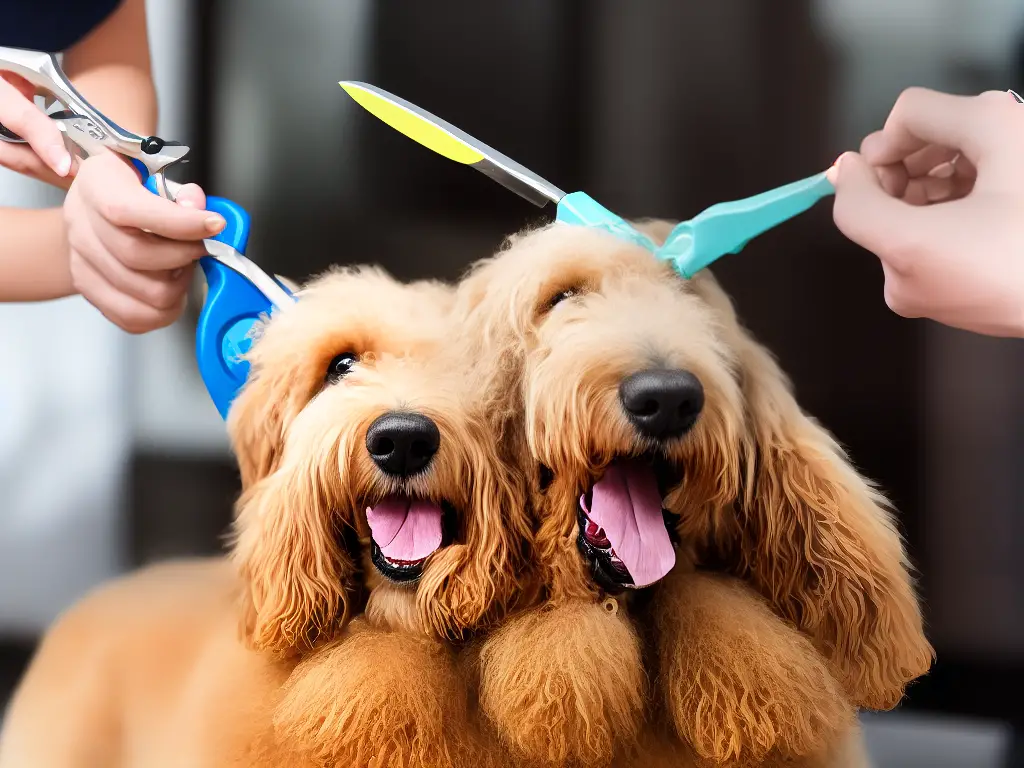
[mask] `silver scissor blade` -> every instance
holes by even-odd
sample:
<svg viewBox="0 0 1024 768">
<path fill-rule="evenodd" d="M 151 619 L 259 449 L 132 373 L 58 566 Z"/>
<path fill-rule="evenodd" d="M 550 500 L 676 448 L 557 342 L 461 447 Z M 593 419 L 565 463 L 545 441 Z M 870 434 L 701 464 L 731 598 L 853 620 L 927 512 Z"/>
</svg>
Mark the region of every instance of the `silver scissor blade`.
<svg viewBox="0 0 1024 768">
<path fill-rule="evenodd" d="M 165 142 L 155 137 L 142 137 L 123 129 L 92 106 L 76 89 L 64 73 L 57 59 L 53 54 L 16 48 L 0 47 L 0 70 L 9 71 L 25 79 L 49 101 L 57 102 L 72 114 L 91 120 L 98 130 L 103 144 L 106 148 L 141 162 L 151 174 L 162 171 L 182 159 L 189 149 L 173 142 Z M 7 141 L 19 141 L 20 137 L 0 132 L 0 139 Z M 68 134 L 73 141 L 79 138 L 79 133 Z M 92 154 L 88 147 L 83 147 L 87 154 Z"/>
<path fill-rule="evenodd" d="M 488 145 L 480 141 L 435 115 L 401 98 L 370 84 L 353 81 L 343 81 L 341 85 L 365 91 L 414 117 L 419 121 L 442 131 L 481 155 L 483 160 L 471 164 L 471 166 L 540 208 L 550 202 L 558 203 L 566 193 L 545 179 Z M 438 149 L 422 142 L 416 135 L 396 125 L 375 109 L 376 104 L 356 100 L 361 106 L 392 127 L 434 151 Z"/>
<path fill-rule="evenodd" d="M 251 260 L 226 243 L 210 238 L 203 241 L 208 255 L 246 278 L 278 308 L 283 308 L 295 304 L 295 299 L 272 278 Z M 174 202 L 183 185 L 168 179 L 162 174 L 154 174 L 159 196 Z"/>
</svg>

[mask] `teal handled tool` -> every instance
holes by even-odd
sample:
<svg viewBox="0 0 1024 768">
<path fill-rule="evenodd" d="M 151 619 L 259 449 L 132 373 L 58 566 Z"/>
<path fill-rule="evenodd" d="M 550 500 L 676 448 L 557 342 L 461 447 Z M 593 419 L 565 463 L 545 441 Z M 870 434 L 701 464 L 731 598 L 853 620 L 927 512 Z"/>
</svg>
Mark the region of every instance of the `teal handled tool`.
<svg viewBox="0 0 1024 768">
<path fill-rule="evenodd" d="M 356 102 L 380 119 L 403 134 L 443 156 L 476 169 L 541 208 L 550 201 L 557 204 L 556 220 L 563 223 L 599 228 L 648 249 L 658 258 L 670 261 L 679 273 L 688 278 L 726 254 L 737 253 L 753 238 L 813 206 L 821 198 L 833 193 L 834 189 L 823 173 L 741 200 L 716 204 L 692 219 L 678 224 L 661 246 L 583 192 L 567 193 L 504 155 L 428 112 L 375 86 L 359 82 L 343 81 L 339 84 Z"/>
</svg>

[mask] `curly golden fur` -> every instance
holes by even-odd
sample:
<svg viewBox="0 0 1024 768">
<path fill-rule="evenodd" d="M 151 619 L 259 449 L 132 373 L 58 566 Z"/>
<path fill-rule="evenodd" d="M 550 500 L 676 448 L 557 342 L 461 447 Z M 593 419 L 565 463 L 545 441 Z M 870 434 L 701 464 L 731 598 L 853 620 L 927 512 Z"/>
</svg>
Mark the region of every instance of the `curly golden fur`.
<svg viewBox="0 0 1024 768">
<path fill-rule="evenodd" d="M 703 412 L 687 435 L 662 449 L 672 463 L 685 469 L 684 479 L 663 499 L 681 539 L 673 576 L 623 605 L 636 627 L 651 627 L 652 663 L 658 672 L 653 699 L 699 760 L 741 765 L 800 759 L 816 760 L 852 738 L 852 703 L 885 708 L 898 702 L 906 683 L 927 670 L 931 656 L 900 539 L 885 501 L 851 466 L 829 435 L 800 411 L 781 372 L 763 349 L 741 328 L 727 298 L 707 272 L 685 282 L 643 250 L 600 232 L 558 224 L 511 238 L 502 254 L 476 265 L 460 286 L 456 312 L 473 334 L 472 356 L 485 374 L 489 414 L 515 460 L 532 477 L 536 556 L 545 592 L 542 609 L 513 618 L 485 641 L 481 656 L 481 706 L 503 740 L 522 755 L 545 764 L 604 765 L 636 739 L 645 739 L 645 683 L 636 630 L 618 614 L 597 611 L 602 595 L 576 546 L 577 499 L 614 458 L 648 450 L 623 413 L 617 394 L 622 377 L 649 365 L 684 368 L 699 377 L 705 394 Z M 591 655 L 572 653 L 534 639 L 573 634 L 586 615 Z M 711 554 L 741 581 L 728 582 L 697 570 Z M 657 237 L 668 225 L 649 222 L 644 227 Z"/>
<path fill-rule="evenodd" d="M 498 731 L 498 739 L 529 764 L 540 763 L 546 765 L 595 764 L 604 761 L 617 750 L 619 741 L 637 733 L 636 709 L 643 707 L 644 678 L 639 637 L 631 623 L 614 608 L 594 602 L 570 601 L 538 610 L 523 612 L 505 622 L 499 630 L 484 639 L 480 652 L 479 706 Z"/>
<path fill-rule="evenodd" d="M 230 411 L 229 426 L 243 480 L 229 560 L 161 566 L 119 580 L 82 601 L 50 630 L 13 703 L 0 748 L 0 766 L 156 765 L 172 756 L 179 764 L 319 768 L 329 766 L 483 766 L 487 761 L 477 742 L 455 644 L 492 625 L 515 604 L 530 533 L 524 483 L 501 457 L 468 372 L 472 363 L 450 353 L 452 290 L 435 282 L 401 285 L 377 269 L 336 270 L 304 287 L 296 304 L 263 325 L 249 355 L 252 375 Z M 427 558 L 418 582 L 391 584 L 372 565 L 366 507 L 395 492 L 447 504 L 454 514 L 447 541 Z M 432 419 L 441 435 L 438 449 L 426 469 L 400 478 L 381 472 L 367 453 L 366 429 L 378 416 L 391 411 L 414 411 Z M 345 377 L 327 381 L 328 365 L 342 352 L 357 359 Z M 59 727 L 49 716 L 60 710 Z"/>
<path fill-rule="evenodd" d="M 788 379 L 772 356 L 741 324 L 730 300 L 707 270 L 691 281 L 696 294 L 717 312 L 724 341 L 736 352 L 746 416 L 742 450 L 743 494 L 734 504 L 723 505 L 687 531 L 724 557 L 734 573 L 756 584 L 778 613 L 806 632 L 831 662 L 856 705 L 871 709 L 890 709 L 900 702 L 907 684 L 928 671 L 935 655 L 924 633 L 922 617 L 909 562 L 890 503 L 876 485 L 860 475 L 833 436 L 799 407 Z M 654 238 L 663 238 L 671 226 L 665 222 L 648 222 L 647 229 Z M 680 510 L 690 501 L 679 499 Z"/>
<path fill-rule="evenodd" d="M 506 252 L 475 267 L 455 292 L 435 282 L 402 286 L 376 269 L 338 270 L 306 286 L 297 305 L 264 326 L 250 354 L 252 373 L 228 420 L 243 479 L 230 560 L 154 567 L 102 588 L 76 606 L 49 631 L 12 703 L 0 742 L 0 767 L 158 764 L 168 754 L 181 763 L 293 768 L 434 766 L 760 768 L 861 768 L 866 762 L 852 706 L 889 707 L 932 661 L 903 548 L 884 498 L 854 470 L 832 438 L 800 410 L 776 362 L 740 325 L 728 299 L 708 273 L 684 282 L 640 249 L 595 231 L 557 225 L 511 239 Z M 623 414 L 616 391 L 623 376 L 651 363 L 684 368 L 700 378 L 706 398 L 699 419 L 685 437 L 662 447 L 669 461 L 686 470 L 664 499 L 680 541 L 673 571 L 648 589 L 612 596 L 599 587 L 576 546 L 578 498 L 616 457 L 651 450 Z M 454 539 L 430 556 L 417 583 L 403 586 L 382 579 L 371 559 L 366 506 L 399 489 L 455 509 Z M 438 426 L 442 443 L 428 471 L 400 481 L 380 473 L 364 448 L 369 425 L 387 410 L 426 413 Z M 331 359 L 350 351 L 359 361 L 341 381 L 324 382 Z"/>
<path fill-rule="evenodd" d="M 827 662 L 808 639 L 774 614 L 767 603 L 751 593 L 750 587 L 734 578 L 681 571 L 671 573 L 653 592 L 651 609 L 644 618 L 651 621 L 652 648 L 657 657 L 651 661 L 659 679 L 659 694 L 679 735 L 690 744 L 696 756 L 710 765 L 761 765 L 803 758 L 808 765 L 833 767 L 833 763 L 815 761 L 849 736 L 855 723 L 853 709 Z"/>
<path fill-rule="evenodd" d="M 450 350 L 450 289 L 433 283 L 402 286 L 376 270 L 334 273 L 308 287 L 298 304 L 269 324 L 251 350 L 251 379 L 232 408 L 229 426 L 243 464 L 246 486 L 239 504 L 233 557 L 249 589 L 251 603 L 245 628 L 253 648 L 280 653 L 315 652 L 296 669 L 275 722 L 278 731 L 308 745 L 317 759 L 356 764 L 452 766 L 460 731 L 467 728 L 467 710 L 457 684 L 459 672 L 444 641 L 461 641 L 490 625 L 515 604 L 518 577 L 529 533 L 523 484 L 501 459 L 463 361 Z M 459 512 L 455 540 L 431 555 L 415 585 L 395 585 L 379 574 L 370 560 L 370 533 L 364 511 L 368 504 L 396 491 L 447 504 Z M 410 410 L 429 417 L 440 431 L 440 447 L 426 470 L 399 481 L 379 470 L 365 446 L 370 423 L 387 412 Z M 358 361 L 342 380 L 325 386 L 324 376 L 332 357 L 352 352 Z M 353 620 L 351 631 L 340 635 L 361 585 L 369 588 L 364 617 Z M 349 700 L 341 709 L 320 706 L 333 699 Z"/>
<path fill-rule="evenodd" d="M 283 689 L 283 697 L 275 713 L 276 737 L 299 753 L 310 756 L 316 765 L 429 766 L 465 765 L 472 746 L 472 728 L 468 728 L 467 687 L 459 675 L 452 649 L 423 637 L 382 630 L 356 622 L 348 636 L 324 648 L 300 663 Z M 338 750 L 339 739 L 348 734 L 359 734 L 345 750 Z"/>
</svg>

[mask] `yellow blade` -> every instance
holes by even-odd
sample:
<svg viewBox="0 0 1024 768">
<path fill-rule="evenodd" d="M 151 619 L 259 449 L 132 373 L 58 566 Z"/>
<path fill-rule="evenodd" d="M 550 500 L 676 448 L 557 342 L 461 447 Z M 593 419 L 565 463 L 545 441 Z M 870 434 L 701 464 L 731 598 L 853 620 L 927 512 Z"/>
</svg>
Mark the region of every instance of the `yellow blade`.
<svg viewBox="0 0 1024 768">
<path fill-rule="evenodd" d="M 492 148 L 428 112 L 394 95 L 366 83 L 343 81 L 338 84 L 360 105 L 384 122 L 418 143 L 449 159 L 472 167 L 542 208 L 549 201 L 559 202 L 566 194 L 546 180 Z"/>
<path fill-rule="evenodd" d="M 429 119 L 419 114 L 419 110 L 414 110 L 388 99 L 360 84 L 342 81 L 338 84 L 358 103 L 368 111 L 396 130 L 431 150 L 449 159 L 462 164 L 472 165 L 483 160 L 484 155 L 466 142 L 439 126 L 440 120 L 433 116 Z"/>
</svg>

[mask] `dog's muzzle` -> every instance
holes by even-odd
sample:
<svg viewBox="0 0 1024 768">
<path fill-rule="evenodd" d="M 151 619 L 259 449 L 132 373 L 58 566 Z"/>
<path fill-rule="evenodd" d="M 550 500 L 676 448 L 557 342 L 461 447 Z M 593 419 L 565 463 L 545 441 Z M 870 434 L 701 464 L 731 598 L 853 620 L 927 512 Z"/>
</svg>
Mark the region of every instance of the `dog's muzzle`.
<svg viewBox="0 0 1024 768">
<path fill-rule="evenodd" d="M 704 389 L 699 379 L 688 371 L 680 369 L 649 369 L 632 374 L 621 381 L 619 388 L 619 399 L 626 416 L 641 437 L 658 441 L 666 441 L 681 438 L 693 427 L 704 406 Z"/>
</svg>

